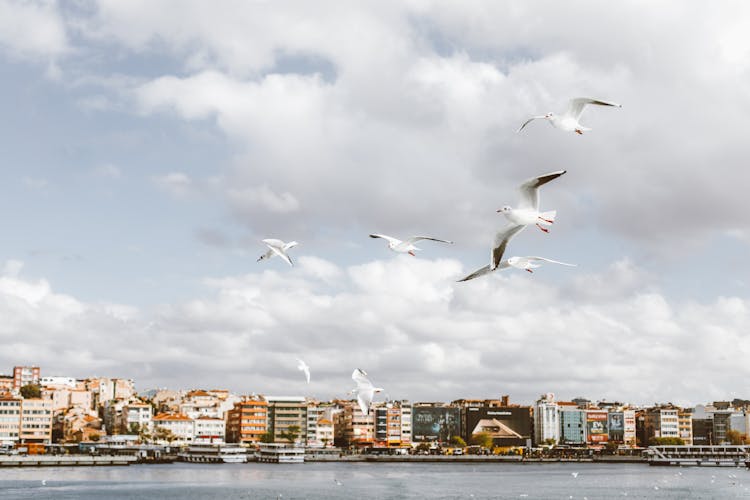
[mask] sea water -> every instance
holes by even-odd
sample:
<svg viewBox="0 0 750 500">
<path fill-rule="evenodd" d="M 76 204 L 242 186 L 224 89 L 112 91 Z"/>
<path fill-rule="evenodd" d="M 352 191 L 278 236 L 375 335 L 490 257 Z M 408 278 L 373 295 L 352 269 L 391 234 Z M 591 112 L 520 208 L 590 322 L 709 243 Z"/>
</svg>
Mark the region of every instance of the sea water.
<svg viewBox="0 0 750 500">
<path fill-rule="evenodd" d="M 0 468 L 0 498 L 19 499 L 272 499 L 470 499 L 710 499 L 750 498 L 750 471 L 744 468 L 714 467 L 652 467 L 642 464 L 602 464 L 580 463 L 527 464 L 400 463 L 338 463 L 275 464 L 176 464 L 87 467 Z"/>
</svg>

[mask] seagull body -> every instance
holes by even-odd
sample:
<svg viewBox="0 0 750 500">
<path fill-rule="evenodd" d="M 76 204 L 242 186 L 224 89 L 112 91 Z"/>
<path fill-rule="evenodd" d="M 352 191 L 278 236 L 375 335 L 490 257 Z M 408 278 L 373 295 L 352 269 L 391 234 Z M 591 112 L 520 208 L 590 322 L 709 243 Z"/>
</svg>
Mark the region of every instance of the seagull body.
<svg viewBox="0 0 750 500">
<path fill-rule="evenodd" d="M 298 244 L 298 242 L 294 241 L 287 243 L 277 239 L 265 239 L 261 241 L 266 244 L 269 248 L 267 252 L 259 257 L 256 261 L 259 261 L 272 258 L 274 256 L 279 256 L 291 266 L 293 266 L 293 263 L 287 253 L 288 250 Z"/>
<path fill-rule="evenodd" d="M 544 115 L 533 116 L 521 125 L 517 132 L 520 132 L 527 124 L 536 119 L 547 119 L 554 127 L 564 131 L 575 132 L 582 136 L 584 131 L 592 130 L 580 124 L 579 120 L 587 104 L 617 107 L 623 107 L 619 104 L 590 98 L 576 98 L 570 100 L 566 112 L 560 115 L 551 112 Z"/>
<path fill-rule="evenodd" d="M 530 256 L 522 257 L 514 256 L 502 261 L 495 270 L 503 270 L 511 267 L 524 270 L 532 274 L 534 269 L 542 266 L 541 262 L 548 262 L 572 267 L 576 267 L 576 265 L 545 258 L 544 257 Z M 458 281 L 461 282 L 470 280 L 493 272 L 488 264 Z"/>
<path fill-rule="evenodd" d="M 441 242 L 450 244 L 454 243 L 451 241 L 422 236 L 416 236 L 403 241 L 393 237 L 381 234 L 370 234 L 370 238 L 381 238 L 387 240 L 389 249 L 398 253 L 407 253 L 415 257 L 415 251 L 421 250 L 414 245 L 417 241 L 427 240 Z"/>
<path fill-rule="evenodd" d="M 520 195 L 520 199 L 516 208 L 511 207 L 507 205 L 497 210 L 498 213 L 502 213 L 512 225 L 522 226 L 521 229 L 527 225 L 534 224 L 544 232 L 550 232 L 544 226 L 553 224 L 556 216 L 556 211 L 550 211 L 540 212 L 539 188 L 543 185 L 565 174 L 567 170 L 560 170 L 541 175 L 526 181 L 519 187 Z"/>
<path fill-rule="evenodd" d="M 351 375 L 358 387 L 351 392 L 356 394 L 358 404 L 362 413 L 365 415 L 369 415 L 369 411 L 375 393 L 384 391 L 383 389 L 374 387 L 363 370 L 356 368 Z"/>
<path fill-rule="evenodd" d="M 302 360 L 298 358 L 297 357 L 298 367 L 297 365 L 298 370 L 303 371 L 306 377 L 307 382 L 309 385 L 310 381 L 310 367 Z"/>
</svg>

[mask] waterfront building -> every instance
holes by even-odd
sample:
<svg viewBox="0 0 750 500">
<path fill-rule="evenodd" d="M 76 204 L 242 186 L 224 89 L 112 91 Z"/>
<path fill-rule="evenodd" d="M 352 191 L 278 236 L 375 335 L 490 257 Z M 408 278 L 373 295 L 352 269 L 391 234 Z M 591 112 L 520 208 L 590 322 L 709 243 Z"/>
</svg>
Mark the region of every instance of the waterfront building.
<svg viewBox="0 0 750 500">
<path fill-rule="evenodd" d="M 398 405 L 401 411 L 400 419 L 401 429 L 401 442 L 402 446 L 410 446 L 413 441 L 412 437 L 413 435 L 413 408 L 411 404 L 409 404 L 407 400 L 398 401 Z"/>
<path fill-rule="evenodd" d="M 534 412 L 534 421 L 535 443 L 539 445 L 550 441 L 556 445 L 560 440 L 560 431 L 561 429 L 559 415 L 559 409 L 553 393 L 548 393 L 541 396 L 535 405 Z"/>
<path fill-rule="evenodd" d="M 363 447 L 372 446 L 375 441 L 375 413 L 374 408 L 370 410 L 369 414 L 363 414 L 360 409 L 356 401 L 343 401 L 338 403 L 342 406 L 342 411 L 335 414 L 334 423 L 334 442 L 336 446 L 343 447 Z"/>
<path fill-rule="evenodd" d="M 412 405 L 412 436 L 414 442 L 426 442 L 449 443 L 452 436 L 459 436 L 463 435 L 461 427 L 461 408 L 446 403 L 434 402 L 419 402 Z"/>
<path fill-rule="evenodd" d="M 678 422 L 679 436 L 683 441 L 685 445 L 693 445 L 692 410 L 690 409 L 680 409 L 678 412 Z"/>
<path fill-rule="evenodd" d="M 333 445 L 333 414 L 339 410 L 333 402 L 322 402 L 314 400 L 308 400 L 307 411 L 307 426 L 306 447 L 320 448 Z"/>
<path fill-rule="evenodd" d="M 305 398 L 300 396 L 267 396 L 266 399 L 268 403 L 268 429 L 272 434 L 274 438 L 274 442 L 283 443 L 291 443 L 290 439 L 284 436 L 291 431 L 292 427 L 297 429 L 297 436 L 296 440 L 304 444 L 307 436 L 307 402 Z"/>
<path fill-rule="evenodd" d="M 370 410 L 375 413 L 375 445 L 382 447 L 398 447 L 402 444 L 401 421 L 401 409 L 399 403 L 379 403 Z"/>
<path fill-rule="evenodd" d="M 255 444 L 260 442 L 262 438 L 267 432 L 268 402 L 261 396 L 252 395 L 247 397 L 241 401 L 235 403 L 233 408 L 227 412 L 226 435 L 226 441 L 233 443 Z"/>
<path fill-rule="evenodd" d="M 193 419 L 201 417 L 223 418 L 223 413 L 220 407 L 220 398 L 214 393 L 210 393 L 203 390 L 191 390 L 183 397 L 181 402 L 178 406 L 178 412 L 184 414 Z"/>
<path fill-rule="evenodd" d="M 579 445 L 586 443 L 586 411 L 573 402 L 558 402 L 560 424 L 561 428 L 560 433 L 560 439 L 562 444 Z"/>
<path fill-rule="evenodd" d="M 27 398 L 22 400 L 21 405 L 21 416 L 20 439 L 22 443 L 38 443 L 51 444 L 51 439 L 53 416 L 51 401 L 38 398 Z"/>
<path fill-rule="evenodd" d="M 138 402 L 131 402 L 122 406 L 119 421 L 117 426 L 117 433 L 130 433 L 142 430 L 150 430 L 152 425 L 152 408 L 150 404 Z"/>
<path fill-rule="evenodd" d="M 177 413 L 161 413 L 152 417 L 153 428 L 155 437 L 159 435 L 161 429 L 169 430 L 177 443 L 188 443 L 193 441 L 194 435 L 194 421 L 185 415 Z"/>
<path fill-rule="evenodd" d="M 461 408 L 464 434 L 464 440 L 469 442 L 474 434 L 487 432 L 492 436 L 494 447 L 519 447 L 530 446 L 534 433 L 533 429 L 532 408 L 528 406 L 510 405 L 508 396 L 503 396 L 500 401 L 494 400 L 458 400 L 453 403 Z"/>
<path fill-rule="evenodd" d="M 643 445 L 649 445 L 654 438 L 680 438 L 679 427 L 679 413 L 680 409 L 673 406 L 663 406 L 646 409 L 643 414 L 644 420 L 644 426 Z"/>
<path fill-rule="evenodd" d="M 225 440 L 226 430 L 226 422 L 220 418 L 206 416 L 202 416 L 193 420 L 194 424 L 194 440 L 206 440 L 210 442 L 219 442 Z"/>
<path fill-rule="evenodd" d="M 16 392 L 22 387 L 29 384 L 38 385 L 40 378 L 40 368 L 37 366 L 15 366 L 13 369 L 13 388 Z"/>
<path fill-rule="evenodd" d="M 21 410 L 22 398 L 12 396 L 8 393 L 0 393 L 0 445 L 15 445 L 20 440 L 21 430 Z"/>
<path fill-rule="evenodd" d="M 586 442 L 591 445 L 600 445 L 608 442 L 608 427 L 609 413 L 607 410 L 595 409 L 585 409 L 586 421 L 586 429 L 585 427 Z"/>
<path fill-rule="evenodd" d="M 636 411 L 632 409 L 626 409 L 622 411 L 623 415 L 623 444 L 630 446 L 637 446 L 636 433 Z"/>
</svg>

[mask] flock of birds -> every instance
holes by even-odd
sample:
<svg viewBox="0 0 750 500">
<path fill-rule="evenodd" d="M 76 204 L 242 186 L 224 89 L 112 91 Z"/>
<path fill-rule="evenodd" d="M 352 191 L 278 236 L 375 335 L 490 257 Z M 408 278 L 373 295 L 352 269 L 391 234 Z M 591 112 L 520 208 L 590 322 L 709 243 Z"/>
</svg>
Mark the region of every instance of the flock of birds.
<svg viewBox="0 0 750 500">
<path fill-rule="evenodd" d="M 520 199 L 516 207 L 504 206 L 497 211 L 505 216 L 508 223 L 495 234 L 490 253 L 489 263 L 457 281 L 464 282 L 483 276 L 499 269 L 514 268 L 524 270 L 530 273 L 544 263 L 549 263 L 567 266 L 576 265 L 538 256 L 512 256 L 504 259 L 510 240 L 528 226 L 533 224 L 544 233 L 549 233 L 548 227 L 554 223 L 556 216 L 556 210 L 540 211 L 539 188 L 565 174 L 567 170 L 559 170 L 537 176 L 526 181 L 519 186 Z M 544 119 L 557 129 L 582 135 L 586 131 L 592 130 L 580 124 L 580 118 L 587 105 L 621 107 L 621 104 L 590 98 L 576 98 L 569 101 L 567 110 L 561 116 L 553 113 L 531 117 L 520 126 L 517 132 L 521 131 L 531 122 L 537 119 Z M 368 415 L 375 393 L 383 391 L 371 383 L 364 370 L 354 369 L 352 377 L 357 387 L 350 393 L 356 395 L 358 404 L 363 414 Z M 419 249 L 415 244 L 420 241 L 432 241 L 449 244 L 454 242 L 426 236 L 416 236 L 403 240 L 383 234 L 369 234 L 371 238 L 386 240 L 388 248 L 393 252 L 404 253 L 414 256 Z M 277 255 L 290 265 L 294 265 L 288 253 L 290 249 L 298 245 L 296 241 L 286 242 L 276 239 L 263 239 L 268 249 L 257 261 L 267 260 Z M 298 369 L 304 372 L 308 385 L 310 381 L 310 367 L 303 361 L 298 359 Z"/>
</svg>

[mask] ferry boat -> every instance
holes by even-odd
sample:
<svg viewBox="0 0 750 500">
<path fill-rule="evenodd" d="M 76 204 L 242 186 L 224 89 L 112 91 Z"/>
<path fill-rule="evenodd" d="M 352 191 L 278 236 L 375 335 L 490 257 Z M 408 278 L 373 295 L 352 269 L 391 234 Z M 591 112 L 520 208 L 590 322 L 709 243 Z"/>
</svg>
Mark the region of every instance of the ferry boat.
<svg viewBox="0 0 750 500">
<path fill-rule="evenodd" d="M 266 443 L 260 443 L 256 452 L 256 458 L 258 462 L 271 463 L 304 463 L 305 452 L 304 447 L 290 444 Z"/>
<path fill-rule="evenodd" d="M 195 443 L 187 447 L 187 450 L 177 454 L 178 460 L 186 462 L 209 463 L 243 463 L 247 462 L 247 449 L 237 444 L 215 443 Z"/>
</svg>

